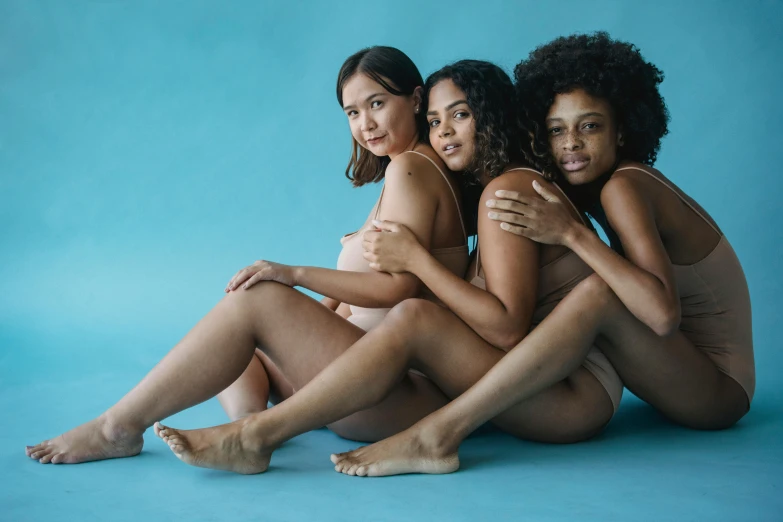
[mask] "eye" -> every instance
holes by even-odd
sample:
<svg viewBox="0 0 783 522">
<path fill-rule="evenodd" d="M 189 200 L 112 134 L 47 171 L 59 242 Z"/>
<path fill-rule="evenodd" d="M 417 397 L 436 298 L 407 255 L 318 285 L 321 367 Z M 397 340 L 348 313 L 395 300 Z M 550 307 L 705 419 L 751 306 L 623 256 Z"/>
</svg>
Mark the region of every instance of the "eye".
<svg viewBox="0 0 783 522">
<path fill-rule="evenodd" d="M 383 102 L 379 100 L 375 100 L 371 102 L 371 108 L 375 109 L 376 108 L 380 108 L 378 107 L 382 106 Z"/>
<path fill-rule="evenodd" d="M 590 122 L 591 123 L 585 123 L 583 126 L 583 128 L 588 129 L 596 129 L 598 128 L 598 124 Z"/>
<path fill-rule="evenodd" d="M 560 133 L 561 129 L 560 127 L 553 127 L 548 130 L 548 131 L 550 135 L 555 135 Z"/>
<path fill-rule="evenodd" d="M 462 110 L 461 111 L 457 111 L 454 116 L 455 119 L 464 119 L 470 117 L 470 113 L 466 111 Z"/>
<path fill-rule="evenodd" d="M 436 127 L 440 122 L 439 120 L 435 119 L 428 121 L 428 125 L 432 128 Z"/>
<path fill-rule="evenodd" d="M 358 114 L 359 113 L 355 110 L 350 110 L 346 112 L 346 115 L 350 118 Z"/>
</svg>

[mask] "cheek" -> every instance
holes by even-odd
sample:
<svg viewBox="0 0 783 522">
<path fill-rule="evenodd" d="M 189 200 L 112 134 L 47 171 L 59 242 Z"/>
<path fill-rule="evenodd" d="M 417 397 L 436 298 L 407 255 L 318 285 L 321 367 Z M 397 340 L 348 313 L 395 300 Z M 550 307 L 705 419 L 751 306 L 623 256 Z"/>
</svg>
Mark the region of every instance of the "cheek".
<svg viewBox="0 0 783 522">
<path fill-rule="evenodd" d="M 362 146 L 366 146 L 361 131 L 359 122 L 350 121 L 349 124 L 352 137 Z"/>
</svg>

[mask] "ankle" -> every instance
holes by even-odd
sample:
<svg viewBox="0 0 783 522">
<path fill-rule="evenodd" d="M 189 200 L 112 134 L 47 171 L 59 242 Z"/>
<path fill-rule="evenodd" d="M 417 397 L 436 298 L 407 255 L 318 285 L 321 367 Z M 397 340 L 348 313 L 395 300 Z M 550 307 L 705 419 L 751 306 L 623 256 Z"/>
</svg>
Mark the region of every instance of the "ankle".
<svg viewBox="0 0 783 522">
<path fill-rule="evenodd" d="M 256 450 L 264 450 L 275 449 L 286 440 L 281 434 L 281 430 L 275 429 L 274 424 L 263 412 L 260 412 L 235 421 L 240 425 L 240 437 L 244 447 Z"/>
<path fill-rule="evenodd" d="M 131 423 L 117 417 L 111 411 L 107 411 L 98 418 L 104 437 L 108 440 L 116 441 L 125 440 L 136 437 L 142 436 L 146 428 L 135 426 Z"/>
<path fill-rule="evenodd" d="M 440 424 L 436 422 L 428 422 L 424 421 L 422 425 L 417 427 L 419 440 L 428 450 L 438 456 L 447 456 L 456 453 L 464 437 L 459 436 L 458 432 L 446 425 Z"/>
</svg>

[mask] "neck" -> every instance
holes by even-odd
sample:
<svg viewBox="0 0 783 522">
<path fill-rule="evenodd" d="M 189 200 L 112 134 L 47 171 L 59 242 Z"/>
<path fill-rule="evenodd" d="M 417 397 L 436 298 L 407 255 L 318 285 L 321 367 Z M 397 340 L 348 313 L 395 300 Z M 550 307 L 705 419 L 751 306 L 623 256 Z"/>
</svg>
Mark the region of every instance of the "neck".
<svg viewBox="0 0 783 522">
<path fill-rule="evenodd" d="M 405 152 L 414 150 L 416 146 L 419 142 L 418 135 L 415 135 L 411 141 L 399 152 L 391 153 L 389 155 L 390 160 L 392 160 L 397 156 Z"/>
</svg>

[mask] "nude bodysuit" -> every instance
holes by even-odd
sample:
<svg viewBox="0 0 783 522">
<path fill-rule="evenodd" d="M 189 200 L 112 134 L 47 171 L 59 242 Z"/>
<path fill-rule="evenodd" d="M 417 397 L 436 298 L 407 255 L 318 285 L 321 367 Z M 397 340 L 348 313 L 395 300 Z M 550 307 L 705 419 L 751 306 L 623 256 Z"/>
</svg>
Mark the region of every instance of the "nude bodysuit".
<svg viewBox="0 0 783 522">
<path fill-rule="evenodd" d="M 594 272 L 581 258 L 572 251 L 568 250 L 565 254 L 539 268 L 536 305 L 531 322 L 531 330 L 543 321 L 552 311 L 556 306 L 575 286 Z M 615 413 L 619 406 L 623 390 L 623 383 L 614 368 L 604 354 L 596 347 L 592 345 L 582 366 L 592 373 L 605 389 L 612 402 Z M 477 246 L 476 265 L 476 272 L 470 283 L 480 288 L 487 289 L 483 271 L 480 266 L 480 257 Z M 567 202 L 576 210 L 572 203 L 562 191 L 556 186 L 562 200 Z M 519 168 L 510 170 L 527 170 L 542 175 L 533 169 Z M 583 223 L 587 225 L 581 213 L 576 211 Z"/>
<path fill-rule="evenodd" d="M 720 240 L 714 249 L 703 259 L 691 265 L 673 265 L 681 306 L 681 316 L 680 331 L 700 350 L 712 360 L 721 371 L 738 382 L 744 388 L 750 403 L 755 391 L 755 370 L 751 322 L 751 303 L 746 279 L 735 252 L 721 231 L 704 209 L 665 178 L 655 172 L 636 167 L 624 167 L 616 171 L 637 170 L 650 176 L 671 190 L 689 207 L 715 230 L 720 236 Z"/>
<path fill-rule="evenodd" d="M 368 261 L 363 258 L 362 233 L 373 228 L 371 221 L 378 218 L 383 194 L 383 188 L 381 194 L 373 210 L 360 230 L 351 234 L 344 236 L 341 241 L 343 248 L 338 258 L 337 265 L 338 270 L 361 272 L 374 272 Z M 454 247 L 435 249 L 430 251 L 434 258 L 456 275 L 462 278 L 466 271 L 469 262 L 467 236 L 459 205 L 458 199 L 446 176 L 433 160 L 424 154 L 414 151 L 407 152 L 419 154 L 431 162 L 442 176 L 451 190 L 459 215 L 465 241 L 464 245 Z M 380 324 L 390 309 L 386 308 L 364 308 L 350 305 L 351 315 L 347 320 L 366 331 Z M 420 297 L 436 302 L 440 302 L 426 286 L 422 291 Z"/>
</svg>

